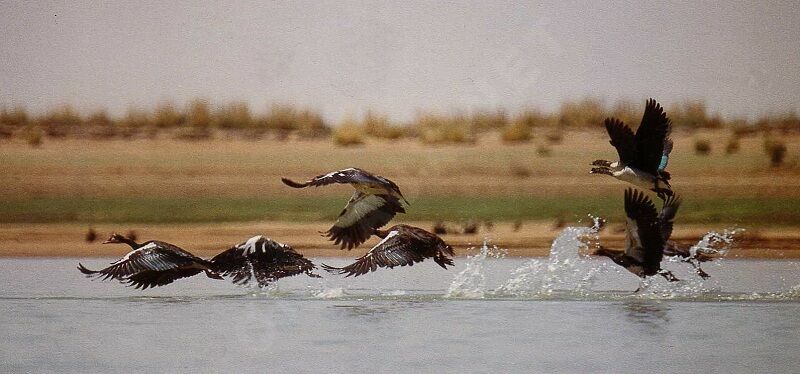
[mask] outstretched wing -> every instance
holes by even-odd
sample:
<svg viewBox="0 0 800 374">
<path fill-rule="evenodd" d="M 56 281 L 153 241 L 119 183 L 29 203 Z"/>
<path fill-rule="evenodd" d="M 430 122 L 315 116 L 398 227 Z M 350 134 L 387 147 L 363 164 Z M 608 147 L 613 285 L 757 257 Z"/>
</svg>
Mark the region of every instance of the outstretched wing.
<svg viewBox="0 0 800 374">
<path fill-rule="evenodd" d="M 193 267 L 197 262 L 197 258 L 185 251 L 168 243 L 152 241 L 131 252 L 125 256 L 104 269 L 97 271 L 90 270 L 79 264 L 78 269 L 88 277 L 99 278 L 103 280 L 112 279 L 143 289 L 150 287 L 163 286 L 181 278 L 192 276 L 202 271 L 199 266 Z"/>
<path fill-rule="evenodd" d="M 346 274 L 346 277 L 362 275 L 375 270 L 380 267 L 391 268 L 398 266 L 411 266 L 415 263 L 421 262 L 425 259 L 432 257 L 437 264 L 446 269 L 448 265 L 453 265 L 453 261 L 448 255 L 453 256 L 452 248 L 436 236 L 421 229 L 408 226 L 402 227 L 394 226 L 384 238 L 365 255 L 357 259 L 353 264 L 340 268 L 325 265 L 321 265 L 327 271 L 338 274 Z"/>
<path fill-rule="evenodd" d="M 626 232 L 625 251 L 626 255 L 634 258 L 641 263 L 650 266 L 659 266 L 662 257 L 664 240 L 661 235 L 658 224 L 657 211 L 652 201 L 643 193 L 637 190 L 630 188 L 625 190 L 625 210 L 627 218 Z"/>
<path fill-rule="evenodd" d="M 671 123 L 660 105 L 654 99 L 648 99 L 641 123 L 635 134 L 636 159 L 635 166 L 639 169 L 654 175 L 658 174 L 659 168 L 663 161 L 664 167 L 666 167 L 665 152 L 665 146 L 670 143 L 669 134 L 671 130 Z"/>
<path fill-rule="evenodd" d="M 674 219 L 679 208 L 682 202 L 679 196 L 673 194 L 673 195 L 667 197 L 661 211 L 658 216 L 658 220 L 660 227 L 661 235 L 664 241 L 668 241 L 671 236 L 673 229 Z"/>
<path fill-rule="evenodd" d="M 398 213 L 406 213 L 397 197 L 385 194 L 374 195 L 356 191 L 333 225 L 326 233 L 327 237 L 342 248 L 352 249 L 367 240 L 376 229 L 385 225 Z"/>
<path fill-rule="evenodd" d="M 348 168 L 317 176 L 305 182 L 296 182 L 286 178 L 282 178 L 283 183 L 294 188 L 302 188 L 310 186 L 323 186 L 336 183 L 342 184 L 361 183 L 375 183 L 376 181 L 375 176 L 363 170 L 356 168 Z"/>
<path fill-rule="evenodd" d="M 313 277 L 319 277 L 312 272 L 315 268 L 314 264 L 288 246 L 274 241 L 263 236 L 254 236 L 248 240 L 220 253 L 210 260 L 214 270 L 224 276 L 231 277 L 233 283 L 241 285 L 248 284 L 254 277 L 259 287 L 265 287 L 270 283 L 278 279 L 303 273 Z"/>
<path fill-rule="evenodd" d="M 632 165 L 636 163 L 636 151 L 633 131 L 621 121 L 614 118 L 607 118 L 604 123 L 611 140 L 610 141 L 611 145 L 615 147 L 618 153 L 621 162 L 627 165 Z"/>
</svg>

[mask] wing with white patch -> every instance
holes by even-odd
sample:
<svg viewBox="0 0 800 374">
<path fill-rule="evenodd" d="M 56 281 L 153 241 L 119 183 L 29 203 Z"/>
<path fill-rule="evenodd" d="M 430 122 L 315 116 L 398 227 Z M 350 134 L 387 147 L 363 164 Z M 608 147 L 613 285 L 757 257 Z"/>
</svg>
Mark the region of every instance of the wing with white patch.
<svg viewBox="0 0 800 374">
<path fill-rule="evenodd" d="M 641 123 L 635 134 L 636 160 L 634 166 L 639 169 L 654 175 L 658 175 L 660 165 L 664 162 L 664 167 L 666 167 L 666 160 L 663 159 L 665 155 L 665 146 L 670 143 L 669 134 L 671 130 L 671 123 L 660 105 L 654 99 L 648 99 Z"/>
<path fill-rule="evenodd" d="M 365 241 L 373 234 L 374 230 L 387 224 L 398 213 L 406 213 L 397 197 L 383 194 L 375 195 L 356 191 L 344 209 L 340 214 L 335 223 L 326 233 L 327 237 L 343 248 L 352 249 Z"/>
<path fill-rule="evenodd" d="M 636 151 L 633 131 L 620 120 L 613 118 L 607 118 L 604 123 L 611 140 L 610 141 L 611 145 L 615 147 L 618 153 L 620 161 L 624 164 L 628 165 L 632 165 L 636 163 Z"/>
<path fill-rule="evenodd" d="M 625 192 L 625 210 L 627 218 L 625 248 L 625 253 L 643 264 L 651 266 L 660 264 L 663 252 L 664 241 L 661 234 L 658 221 L 656 208 L 652 202 L 645 194 L 640 191 L 628 188 Z"/>
<path fill-rule="evenodd" d="M 315 268 L 314 264 L 289 246 L 272 240 L 263 236 L 254 236 L 248 240 L 220 253 L 210 260 L 214 271 L 218 272 L 223 276 L 230 277 L 233 283 L 241 285 L 248 284 L 254 277 L 259 287 L 264 287 L 278 279 L 303 273 L 313 277 L 319 277 L 312 272 Z"/>
<path fill-rule="evenodd" d="M 411 266 L 415 263 L 421 262 L 428 258 L 433 258 L 437 264 L 446 269 L 448 265 L 453 265 L 453 261 L 448 255 L 453 256 L 452 248 L 435 235 L 418 228 L 402 225 L 391 228 L 387 235 L 365 255 L 357 259 L 353 264 L 340 268 L 333 267 L 323 264 L 322 267 L 327 271 L 338 274 L 346 274 L 346 277 L 362 275 L 375 270 L 380 267 L 387 268 L 392 268 L 396 266 Z"/>
<path fill-rule="evenodd" d="M 339 184 L 350 184 L 355 183 L 374 184 L 377 180 L 373 175 L 363 170 L 356 168 L 348 168 L 317 176 L 305 182 L 296 182 L 287 178 L 282 178 L 282 181 L 290 187 L 298 188 L 302 188 L 310 186 L 315 186 L 315 187 L 338 183 Z"/>
<path fill-rule="evenodd" d="M 143 246 L 129 253 L 109 266 L 99 271 L 92 271 L 79 264 L 79 270 L 88 276 L 103 279 L 115 279 L 133 286 L 144 289 L 150 287 L 161 286 L 171 283 L 175 280 L 194 275 L 202 271 L 201 266 L 193 267 L 199 259 L 189 253 L 175 246 L 162 242 L 152 241 L 143 244 Z"/>
<path fill-rule="evenodd" d="M 353 264 L 340 268 L 336 268 L 325 265 L 321 265 L 328 271 L 348 276 L 359 276 L 375 270 L 379 267 L 392 268 L 396 266 L 401 266 L 412 265 L 425 259 L 422 253 L 416 247 L 419 243 L 408 236 L 400 235 L 398 231 L 390 231 L 385 238 L 374 247 L 365 255 L 357 259 Z"/>
</svg>

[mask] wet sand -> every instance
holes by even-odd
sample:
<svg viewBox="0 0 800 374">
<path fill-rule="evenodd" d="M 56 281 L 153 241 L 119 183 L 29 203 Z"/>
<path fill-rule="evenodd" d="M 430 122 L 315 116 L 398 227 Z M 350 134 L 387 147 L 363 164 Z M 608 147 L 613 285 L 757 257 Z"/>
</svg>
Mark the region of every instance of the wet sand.
<svg viewBox="0 0 800 374">
<path fill-rule="evenodd" d="M 378 242 L 378 238 L 374 237 L 360 247 L 350 251 L 340 250 L 319 233 L 329 228 L 330 222 L 295 223 L 291 222 L 254 222 L 246 223 L 160 225 L 134 225 L 102 224 L 92 227 L 98 233 L 95 242 L 87 242 L 86 237 L 89 227 L 81 224 L 5 224 L 0 227 L 0 257 L 118 257 L 127 252 L 129 247 L 122 245 L 106 245 L 100 244 L 113 232 L 127 233 L 129 229 L 135 232 L 140 242 L 152 239 L 162 240 L 175 244 L 200 256 L 209 257 L 254 235 L 265 235 L 277 241 L 288 244 L 304 255 L 312 257 L 356 257 L 362 255 Z M 556 228 L 549 222 L 525 222 L 515 231 L 513 223 L 497 223 L 492 228 L 482 227 L 474 234 L 448 234 L 441 236 L 454 247 L 457 255 L 462 256 L 474 254 L 484 241 L 506 250 L 508 256 L 521 257 L 547 256 L 553 240 L 563 228 Z M 735 236 L 735 242 L 727 257 L 733 258 L 800 259 L 800 230 L 792 228 L 770 228 L 743 231 Z M 727 227 L 705 227 L 690 225 L 677 225 L 672 238 L 685 245 L 694 244 L 710 230 L 721 231 Z M 624 236 L 620 225 L 609 225 L 600 233 L 600 241 L 605 247 L 622 248 Z M 408 223 L 432 231 L 433 222 L 413 222 Z M 453 224 L 452 229 L 456 230 L 461 228 Z"/>
</svg>

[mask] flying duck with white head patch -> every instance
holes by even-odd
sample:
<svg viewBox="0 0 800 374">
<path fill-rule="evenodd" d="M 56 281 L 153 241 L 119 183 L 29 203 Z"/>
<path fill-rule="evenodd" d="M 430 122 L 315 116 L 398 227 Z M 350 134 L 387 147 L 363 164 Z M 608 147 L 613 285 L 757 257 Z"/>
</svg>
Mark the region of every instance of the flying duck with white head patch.
<svg viewBox="0 0 800 374">
<path fill-rule="evenodd" d="M 669 183 L 670 175 L 666 170 L 669 157 L 673 144 L 670 138 L 671 122 L 662 108 L 654 99 L 648 99 L 640 126 L 634 135 L 633 131 L 620 120 L 613 118 L 607 118 L 604 123 L 610 138 L 611 145 L 615 147 L 619 156 L 619 161 L 613 162 L 601 159 L 593 162 L 590 174 L 604 174 L 653 191 L 662 199 L 673 194 Z"/>
<path fill-rule="evenodd" d="M 164 286 L 182 278 L 193 276 L 204 271 L 209 278 L 218 279 L 224 279 L 215 271 L 213 263 L 198 257 L 172 244 L 155 240 L 147 241 L 140 244 L 119 234 L 115 233 L 102 244 L 122 243 L 128 244 L 133 250 L 104 269 L 96 271 L 90 270 L 79 263 L 77 268 L 89 278 L 115 279 L 138 289 L 146 289 L 150 287 Z"/>
<path fill-rule="evenodd" d="M 294 188 L 304 188 L 310 186 L 318 187 L 333 184 L 351 184 L 355 190 L 352 196 L 332 227 L 325 233 L 335 244 L 340 245 L 342 249 L 351 249 L 361 244 L 369 238 L 375 230 L 387 224 L 398 213 L 406 213 L 400 199 L 408 204 L 397 185 L 389 179 L 375 175 L 358 168 L 348 168 L 315 177 L 303 183 L 296 182 L 286 178 L 282 178 L 283 183 Z"/>
</svg>

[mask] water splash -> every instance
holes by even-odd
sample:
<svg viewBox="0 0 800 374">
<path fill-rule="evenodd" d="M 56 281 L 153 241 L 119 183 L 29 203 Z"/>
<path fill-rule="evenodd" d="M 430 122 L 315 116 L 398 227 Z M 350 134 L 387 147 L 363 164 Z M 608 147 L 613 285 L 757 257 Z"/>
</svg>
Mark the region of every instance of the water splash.
<svg viewBox="0 0 800 374">
<path fill-rule="evenodd" d="M 490 247 L 486 238 L 479 252 L 479 253 L 473 256 L 468 256 L 464 270 L 455 275 L 445 295 L 448 298 L 484 298 L 486 291 L 486 283 L 485 268 L 487 264 L 487 258 L 501 258 L 505 257 L 506 252 L 494 245 Z"/>
<path fill-rule="evenodd" d="M 497 295 L 506 295 L 519 296 L 529 294 L 551 294 L 555 291 L 585 292 L 591 286 L 593 277 L 605 266 L 592 266 L 580 257 L 580 251 L 588 249 L 590 244 L 595 244 L 599 239 L 598 234 L 603 219 L 590 216 L 594 224 L 589 227 L 566 227 L 551 244 L 550 255 L 546 260 L 532 259 L 511 272 L 511 277 L 493 292 Z"/>
<path fill-rule="evenodd" d="M 340 298 L 345 295 L 344 288 L 340 287 L 336 287 L 334 288 L 324 288 L 318 292 L 314 295 L 316 298 L 325 299 L 329 299 Z"/>
</svg>

